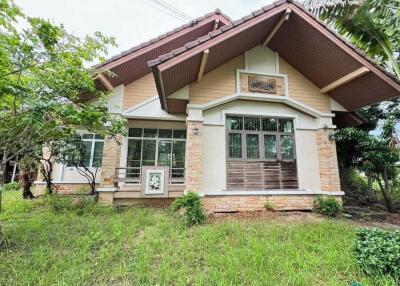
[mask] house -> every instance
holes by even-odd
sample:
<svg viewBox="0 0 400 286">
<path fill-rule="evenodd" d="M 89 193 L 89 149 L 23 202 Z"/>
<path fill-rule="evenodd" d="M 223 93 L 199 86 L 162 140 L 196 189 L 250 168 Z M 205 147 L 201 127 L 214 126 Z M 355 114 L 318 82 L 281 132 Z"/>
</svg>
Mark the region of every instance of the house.
<svg viewBox="0 0 400 286">
<path fill-rule="evenodd" d="M 288 0 L 276 2 L 233 22 L 218 10 L 112 58 L 96 67 L 102 70 L 111 70 L 116 76 L 101 75 L 95 80 L 98 88 L 111 90 L 113 94 L 109 101 L 109 111 L 123 115 L 126 120 L 127 135 L 120 146 L 113 140 L 88 133 L 82 134 L 89 150 L 88 165 L 101 167 L 98 190 L 99 202 L 118 205 L 138 203 L 151 204 L 166 204 L 189 190 L 199 193 L 208 212 L 228 212 L 263 209 L 267 202 L 280 210 L 311 209 L 316 195 L 332 196 L 340 200 L 343 195 L 340 185 L 335 142 L 331 136 L 335 129 L 361 124 L 362 120 L 355 111 L 362 107 L 400 95 L 400 82 L 313 16 L 304 10 L 300 4 Z M 54 182 L 64 191 L 80 188 L 85 179 L 78 177 L 74 168 L 56 165 Z"/>
</svg>

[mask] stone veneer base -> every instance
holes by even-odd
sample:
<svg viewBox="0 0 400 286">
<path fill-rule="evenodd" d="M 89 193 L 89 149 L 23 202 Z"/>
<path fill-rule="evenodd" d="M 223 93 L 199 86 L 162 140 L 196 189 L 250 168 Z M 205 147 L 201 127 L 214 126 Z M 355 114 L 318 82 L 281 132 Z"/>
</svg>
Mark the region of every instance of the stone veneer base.
<svg viewBox="0 0 400 286">
<path fill-rule="evenodd" d="M 254 195 L 250 196 L 215 196 L 205 197 L 202 199 L 204 210 L 205 208 L 206 213 L 231 212 L 258 211 L 266 210 L 265 206 L 267 203 L 275 210 L 279 211 L 302 210 L 312 210 L 314 205 L 314 200 L 317 195 Z M 335 198 L 341 201 L 341 197 L 337 197 Z"/>
<path fill-rule="evenodd" d="M 242 212 L 255 211 L 261 211 L 266 209 L 265 206 L 268 203 L 274 210 L 281 211 L 306 210 L 312 210 L 314 206 L 314 201 L 317 195 L 313 194 L 311 195 L 260 195 L 214 196 L 206 196 L 201 198 L 204 210 L 207 214 L 216 213 Z M 131 205 L 153 207 L 161 207 L 166 208 L 175 200 L 172 198 L 126 198 L 122 199 L 118 198 L 113 198 L 113 192 L 107 193 L 99 193 L 99 202 L 105 204 L 112 204 L 116 206 Z M 336 195 L 335 197 L 341 204 L 342 200 L 342 197 Z"/>
<path fill-rule="evenodd" d="M 66 195 L 90 193 L 90 188 L 88 184 L 86 183 L 55 183 L 56 191 L 57 193 Z M 35 191 L 36 192 L 41 194 L 45 192 L 46 185 L 42 183 L 34 183 Z"/>
</svg>

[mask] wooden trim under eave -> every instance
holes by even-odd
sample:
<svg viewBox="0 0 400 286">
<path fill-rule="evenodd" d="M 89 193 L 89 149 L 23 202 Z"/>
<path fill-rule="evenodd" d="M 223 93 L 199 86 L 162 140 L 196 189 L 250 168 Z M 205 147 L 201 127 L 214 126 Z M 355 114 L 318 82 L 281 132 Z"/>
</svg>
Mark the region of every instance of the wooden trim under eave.
<svg viewBox="0 0 400 286">
<path fill-rule="evenodd" d="M 343 49 L 347 54 L 362 65 L 368 68 L 372 72 L 392 87 L 397 91 L 400 92 L 400 85 L 392 78 L 381 70 L 371 62 L 363 56 L 357 52 L 326 27 L 324 27 L 322 23 L 319 22 L 300 8 L 293 4 L 289 7 L 291 7 L 295 13 L 299 15 L 305 21 L 311 26 L 327 37 L 331 41 L 339 47 Z"/>
<path fill-rule="evenodd" d="M 291 13 L 291 9 L 289 8 L 287 8 L 284 15 L 283 16 L 274 27 L 270 34 L 267 37 L 263 43 L 262 46 L 263 47 L 267 46 L 267 45 L 274 36 L 278 31 L 283 24 L 284 22 L 288 20 Z"/>
<path fill-rule="evenodd" d="M 370 70 L 364 66 L 342 77 L 326 86 L 320 89 L 321 93 L 327 93 L 351 81 L 369 72 Z"/>
<path fill-rule="evenodd" d="M 203 77 L 204 71 L 207 61 L 209 53 L 209 49 L 205 49 L 207 50 L 204 50 L 202 57 L 201 63 L 199 69 L 197 80 L 197 81 L 201 81 L 202 77 Z"/>
<path fill-rule="evenodd" d="M 114 87 L 107 79 L 104 75 L 100 74 L 98 75 L 97 75 L 95 79 L 99 79 L 104 85 L 105 86 L 106 86 L 109 91 L 114 91 Z"/>
</svg>

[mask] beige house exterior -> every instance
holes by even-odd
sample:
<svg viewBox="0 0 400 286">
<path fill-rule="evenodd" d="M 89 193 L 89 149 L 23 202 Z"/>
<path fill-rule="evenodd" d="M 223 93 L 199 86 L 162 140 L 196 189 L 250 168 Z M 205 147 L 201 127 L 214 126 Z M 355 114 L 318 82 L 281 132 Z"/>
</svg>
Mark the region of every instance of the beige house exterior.
<svg viewBox="0 0 400 286">
<path fill-rule="evenodd" d="M 110 112 L 122 115 L 126 120 L 126 137 L 121 138 L 121 145 L 108 138 L 90 138 L 91 163 L 100 159 L 95 156 L 102 150 L 101 166 L 98 178 L 99 203 L 118 205 L 136 204 L 167 205 L 175 198 L 189 191 L 199 193 L 207 212 L 259 211 L 268 203 L 278 210 L 312 210 L 315 197 L 320 195 L 336 197 L 339 201 L 345 193 L 341 191 L 335 141 L 332 136 L 335 129 L 360 124 L 363 120 L 353 111 L 372 102 L 399 95 L 400 84 L 355 51 L 350 52 L 330 38 L 331 32 L 322 32 L 313 38 L 296 43 L 296 58 L 303 58 L 301 64 L 286 50 L 290 37 L 291 29 L 298 29 L 301 20 L 305 22 L 304 33 L 316 33 L 311 24 L 320 23 L 291 1 L 279 1 L 237 21 L 232 21 L 218 11 L 207 15 L 178 29 L 111 59 L 98 67 L 111 70 L 117 74 L 117 78 L 102 77 L 98 83 L 112 92 L 108 106 Z M 54 182 L 61 190 L 71 191 L 84 187 L 85 180 L 72 168 L 57 163 L 54 169 Z M 373 80 L 387 90 L 386 94 L 370 95 L 373 90 L 361 90 L 360 80 Z M 340 70 L 335 66 L 355 58 L 358 65 L 343 64 Z M 323 60 L 333 55 L 342 56 L 328 64 Z M 366 99 L 352 100 L 361 92 Z M 320 63 L 320 69 L 316 73 L 314 60 Z M 311 58 L 309 45 L 315 47 Z M 263 23 L 263 29 L 255 29 Z"/>
</svg>

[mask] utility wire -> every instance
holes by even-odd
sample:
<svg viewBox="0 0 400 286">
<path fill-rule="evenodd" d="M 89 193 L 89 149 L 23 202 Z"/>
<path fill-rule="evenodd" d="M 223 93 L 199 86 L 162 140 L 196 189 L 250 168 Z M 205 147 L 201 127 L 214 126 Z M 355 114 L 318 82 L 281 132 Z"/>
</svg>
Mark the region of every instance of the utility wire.
<svg viewBox="0 0 400 286">
<path fill-rule="evenodd" d="M 182 11 L 170 4 L 162 0 L 149 0 L 151 1 L 158 4 L 163 7 L 164 7 L 172 12 L 185 18 L 188 20 L 192 20 L 193 18 L 189 15 Z"/>
<path fill-rule="evenodd" d="M 192 17 L 183 12 L 171 5 L 163 1 L 159 0 L 141 0 L 151 5 L 161 11 L 179 20 L 187 22 L 193 19 Z"/>
</svg>

